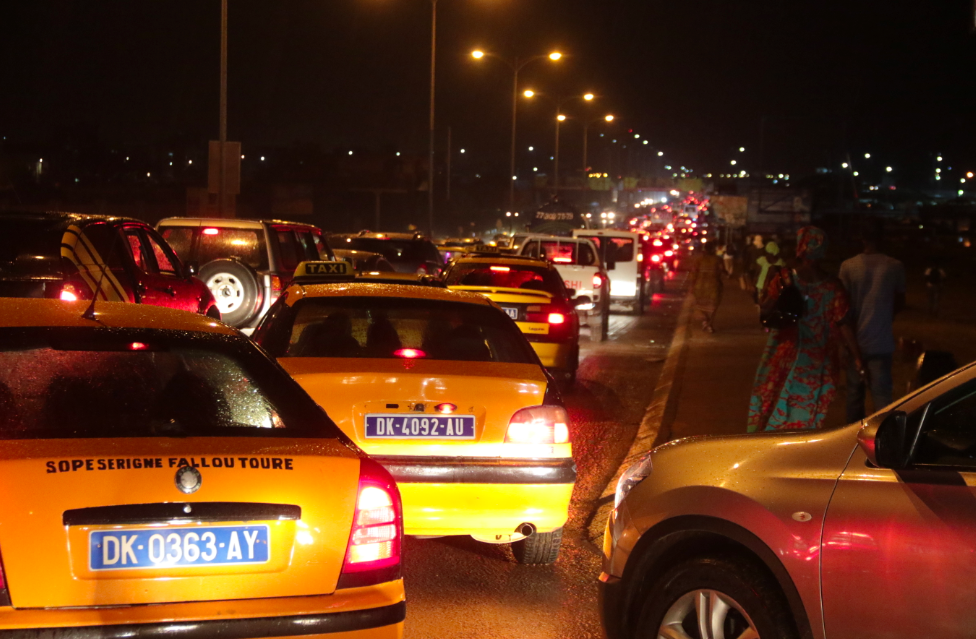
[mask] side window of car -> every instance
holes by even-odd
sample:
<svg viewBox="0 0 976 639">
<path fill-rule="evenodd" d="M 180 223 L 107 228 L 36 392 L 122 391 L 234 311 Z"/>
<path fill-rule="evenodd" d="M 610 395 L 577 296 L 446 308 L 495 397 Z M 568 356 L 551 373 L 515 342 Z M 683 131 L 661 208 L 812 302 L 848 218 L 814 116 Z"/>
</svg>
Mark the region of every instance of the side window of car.
<svg viewBox="0 0 976 639">
<path fill-rule="evenodd" d="M 83 233 L 97 252 L 102 261 L 108 265 L 114 272 L 123 269 L 123 261 L 122 256 L 126 248 L 116 228 L 103 223 L 86 226 Z"/>
<path fill-rule="evenodd" d="M 277 238 L 279 247 L 279 253 L 281 261 L 281 267 L 283 271 L 290 274 L 296 269 L 300 260 L 299 247 L 294 232 L 290 230 L 276 230 L 275 234 Z"/>
<path fill-rule="evenodd" d="M 299 241 L 300 249 L 299 253 L 302 260 L 317 260 L 322 259 L 317 248 L 311 232 L 309 231 L 296 232 Z"/>
<path fill-rule="evenodd" d="M 919 465 L 930 465 L 960 467 L 976 471 L 976 379 L 962 385 L 940 397 L 910 416 L 909 423 L 918 419 L 924 419 L 922 426 L 923 430 L 915 456 L 914 462 Z"/>
<path fill-rule="evenodd" d="M 154 270 L 150 255 L 150 249 L 146 246 L 144 238 L 142 234 L 138 229 L 132 228 L 125 230 L 125 235 L 129 251 L 135 265 L 139 270 L 145 273 L 152 273 Z"/>
<path fill-rule="evenodd" d="M 176 265 L 176 257 L 161 244 L 161 240 L 153 235 L 154 234 L 147 231 L 145 234 L 146 241 L 151 249 L 157 267 L 159 272 L 165 275 L 178 276 L 180 275 Z"/>
<path fill-rule="evenodd" d="M 176 253 L 180 259 L 185 261 L 191 259 L 192 244 L 194 229 L 190 227 L 164 227 L 161 231 L 161 235 L 169 245 Z"/>
<path fill-rule="evenodd" d="M 537 241 L 528 242 L 522 254 L 530 257 L 534 257 L 538 258 L 540 253 L 540 243 Z"/>
<path fill-rule="evenodd" d="M 324 260 L 333 259 L 335 258 L 325 239 L 318 233 L 312 233 L 312 237 L 318 257 L 314 259 Z"/>
<path fill-rule="evenodd" d="M 580 243 L 578 245 L 578 264 L 584 266 L 592 266 L 596 265 L 596 256 L 591 248 L 588 244 Z"/>
</svg>

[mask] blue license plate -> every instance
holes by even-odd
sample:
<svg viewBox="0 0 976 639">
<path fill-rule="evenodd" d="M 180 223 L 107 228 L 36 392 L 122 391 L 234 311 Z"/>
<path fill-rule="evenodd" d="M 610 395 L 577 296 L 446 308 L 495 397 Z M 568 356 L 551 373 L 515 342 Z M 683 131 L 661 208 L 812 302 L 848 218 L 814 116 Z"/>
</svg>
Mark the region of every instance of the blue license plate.
<svg viewBox="0 0 976 639">
<path fill-rule="evenodd" d="M 373 439 L 432 439 L 471 440 L 475 439 L 475 417 L 466 415 L 443 416 L 390 414 L 368 414 L 366 418 L 366 438 Z"/>
<path fill-rule="evenodd" d="M 89 567 L 93 571 L 112 570 L 267 563 L 270 558 L 270 533 L 268 525 L 249 525 L 244 526 L 196 527 L 172 529 L 124 529 L 91 532 L 89 538 Z"/>
<path fill-rule="evenodd" d="M 519 309 L 517 308 L 506 307 L 502 307 L 502 309 L 508 316 L 514 320 L 518 320 L 519 316 Z"/>
</svg>

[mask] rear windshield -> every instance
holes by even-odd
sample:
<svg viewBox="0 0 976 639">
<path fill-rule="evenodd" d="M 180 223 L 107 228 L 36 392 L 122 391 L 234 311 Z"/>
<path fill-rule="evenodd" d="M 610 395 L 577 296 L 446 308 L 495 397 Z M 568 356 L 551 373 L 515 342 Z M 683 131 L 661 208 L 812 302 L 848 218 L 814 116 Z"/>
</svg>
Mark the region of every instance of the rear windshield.
<svg viewBox="0 0 976 639">
<path fill-rule="evenodd" d="M 380 253 L 391 263 L 404 262 L 441 262 L 440 254 L 431 242 L 424 240 L 400 240 L 352 237 L 354 238 L 336 238 L 332 240 L 332 249 L 342 249 L 357 250 Z"/>
<path fill-rule="evenodd" d="M 598 266 L 598 260 L 592 249 L 588 244 L 577 242 L 570 242 L 551 240 L 530 240 L 521 254 L 548 260 L 556 264 L 590 266 Z"/>
<path fill-rule="evenodd" d="M 203 265 L 217 259 L 236 258 L 247 264 L 256 270 L 268 270 L 268 258 L 263 229 L 240 229 L 228 228 L 164 226 L 159 231 L 184 262 L 193 260 Z"/>
<path fill-rule="evenodd" d="M 566 292 L 562 279 L 556 272 L 546 268 L 527 265 L 493 265 L 486 263 L 467 263 L 453 266 L 444 278 L 447 286 L 472 286 L 522 289 L 546 292 L 558 297 L 566 297 Z"/>
<path fill-rule="evenodd" d="M 61 275 L 60 245 L 65 226 L 63 220 L 46 217 L 24 216 L 5 217 L 0 215 L 0 274 L 10 274 L 19 276 Z"/>
<path fill-rule="evenodd" d="M 297 384 L 249 343 L 239 338 L 192 336 L 165 331 L 107 331 L 103 329 L 4 329 L 0 331 L 0 439 L 139 437 L 233 436 L 341 437 L 338 430 Z"/>
<path fill-rule="evenodd" d="M 440 360 L 521 363 L 535 363 L 536 359 L 517 326 L 500 311 L 482 305 L 397 298 L 363 297 L 322 297 L 299 300 L 292 308 L 281 302 L 255 336 L 259 343 L 277 357 L 312 357 Z"/>
<path fill-rule="evenodd" d="M 604 260 L 609 263 L 620 262 L 629 262 L 634 260 L 634 241 L 632 238 L 597 236 L 584 236 L 593 242 L 603 254 Z"/>
</svg>

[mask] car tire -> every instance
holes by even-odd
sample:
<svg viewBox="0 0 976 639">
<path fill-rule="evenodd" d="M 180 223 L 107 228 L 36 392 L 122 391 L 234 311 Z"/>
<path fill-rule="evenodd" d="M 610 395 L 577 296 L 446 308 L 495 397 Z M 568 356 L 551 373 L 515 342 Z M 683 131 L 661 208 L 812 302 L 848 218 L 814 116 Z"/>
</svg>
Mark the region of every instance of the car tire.
<svg viewBox="0 0 976 639">
<path fill-rule="evenodd" d="M 518 563 L 526 565 L 545 565 L 554 563 L 558 558 L 561 544 L 563 529 L 559 528 L 551 532 L 545 533 L 536 532 L 526 538 L 512 544 L 512 551 Z"/>
<path fill-rule="evenodd" d="M 680 564 L 670 569 L 648 589 L 632 636 L 638 639 L 656 639 L 660 636 L 697 638 L 717 636 L 738 637 L 750 628 L 761 638 L 794 639 L 798 637 L 785 597 L 770 577 L 750 562 L 734 558 L 700 557 Z M 714 629 L 718 624 L 724 631 L 724 635 L 717 631 L 703 634 L 698 626 L 700 610 L 705 610 L 704 618 Z"/>
<path fill-rule="evenodd" d="M 262 300 L 261 290 L 257 273 L 247 265 L 233 259 L 220 259 L 208 263 L 200 268 L 199 277 L 213 294 L 217 308 L 224 323 L 238 328 L 245 326 L 254 319 Z"/>
</svg>

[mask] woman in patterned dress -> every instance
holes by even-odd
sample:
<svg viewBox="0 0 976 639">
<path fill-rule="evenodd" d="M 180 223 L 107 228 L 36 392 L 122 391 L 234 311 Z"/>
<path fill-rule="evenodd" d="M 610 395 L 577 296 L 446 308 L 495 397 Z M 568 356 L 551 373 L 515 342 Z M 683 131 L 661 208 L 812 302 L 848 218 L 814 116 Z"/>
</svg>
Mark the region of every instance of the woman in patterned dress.
<svg viewBox="0 0 976 639">
<path fill-rule="evenodd" d="M 716 255 L 714 244 L 706 242 L 702 246 L 702 253 L 699 257 L 694 268 L 692 276 L 693 280 L 692 291 L 695 301 L 695 309 L 703 316 L 702 329 L 707 332 L 714 333 L 713 318 L 721 299 L 722 289 L 722 282 L 721 275 L 724 271 L 722 258 Z"/>
<path fill-rule="evenodd" d="M 847 322 L 850 307 L 847 293 L 839 279 L 826 274 L 818 267 L 825 254 L 826 235 L 820 228 L 804 227 L 798 234 L 795 270 L 781 269 L 768 282 L 763 302 L 764 307 L 774 304 L 782 288 L 793 281 L 805 300 L 805 312 L 795 327 L 771 330 L 757 373 L 749 409 L 748 432 L 819 428 L 822 424 L 828 408 L 836 393 L 839 367 L 839 348 L 842 343 L 854 358 L 859 370 L 864 370 L 853 331 Z"/>
</svg>

